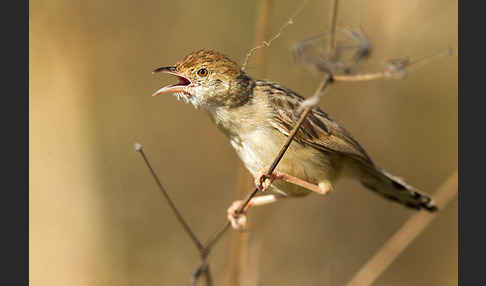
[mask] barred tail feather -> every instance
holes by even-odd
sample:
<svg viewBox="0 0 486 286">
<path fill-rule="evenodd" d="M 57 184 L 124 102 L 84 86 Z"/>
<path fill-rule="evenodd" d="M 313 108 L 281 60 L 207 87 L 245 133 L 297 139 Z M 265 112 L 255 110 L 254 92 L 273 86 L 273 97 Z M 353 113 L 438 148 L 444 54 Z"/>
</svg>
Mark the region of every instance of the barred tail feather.
<svg viewBox="0 0 486 286">
<path fill-rule="evenodd" d="M 361 178 L 361 183 L 367 188 L 379 194 L 387 199 L 394 201 L 411 208 L 419 210 L 424 209 L 431 212 L 436 211 L 437 207 L 434 201 L 428 196 L 421 193 L 413 187 L 404 182 L 402 179 L 394 176 L 381 169 L 372 167 L 368 167 Z"/>
</svg>

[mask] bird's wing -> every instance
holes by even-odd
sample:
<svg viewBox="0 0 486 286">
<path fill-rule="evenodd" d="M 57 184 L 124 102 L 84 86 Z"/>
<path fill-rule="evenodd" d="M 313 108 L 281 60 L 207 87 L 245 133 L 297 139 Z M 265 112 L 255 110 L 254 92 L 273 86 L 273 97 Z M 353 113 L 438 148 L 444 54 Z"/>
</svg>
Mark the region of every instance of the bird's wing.
<svg viewBox="0 0 486 286">
<path fill-rule="evenodd" d="M 309 145 L 324 152 L 334 152 L 350 156 L 369 166 L 374 166 L 366 152 L 352 136 L 345 129 L 341 127 L 324 112 L 318 108 L 314 108 L 307 116 L 300 129 L 297 133 L 294 139 L 298 142 Z M 269 95 L 270 105 L 273 110 L 273 116 L 271 120 L 271 125 L 278 130 L 288 136 L 300 117 L 297 110 L 304 98 L 292 91 L 274 83 L 262 82 L 261 85 L 266 90 L 265 94 Z"/>
</svg>

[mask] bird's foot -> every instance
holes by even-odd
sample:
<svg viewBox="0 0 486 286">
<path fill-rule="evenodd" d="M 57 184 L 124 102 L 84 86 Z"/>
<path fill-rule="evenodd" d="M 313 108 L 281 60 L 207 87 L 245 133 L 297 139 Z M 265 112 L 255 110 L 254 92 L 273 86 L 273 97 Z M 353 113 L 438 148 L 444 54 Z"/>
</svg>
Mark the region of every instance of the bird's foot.
<svg viewBox="0 0 486 286">
<path fill-rule="evenodd" d="M 275 180 L 280 180 L 297 185 L 322 195 L 326 195 L 333 190 L 333 183 L 329 180 L 323 180 L 317 185 L 300 178 L 281 172 L 273 171 L 271 175 L 267 175 L 267 171 L 262 171 L 256 176 L 255 183 L 260 191 L 265 192 Z"/>
<path fill-rule="evenodd" d="M 267 169 L 263 169 L 262 171 L 258 173 L 255 180 L 255 184 L 259 190 L 259 191 L 264 192 L 270 187 L 274 180 L 281 179 L 281 175 L 278 171 L 273 171 L 269 176 L 267 173 Z"/>
<path fill-rule="evenodd" d="M 227 211 L 227 217 L 230 222 L 233 229 L 240 231 L 245 231 L 247 228 L 247 219 L 246 212 L 247 208 L 245 208 L 242 212 L 238 212 L 238 211 L 241 207 L 243 205 L 243 201 L 239 200 L 233 202 Z"/>
</svg>

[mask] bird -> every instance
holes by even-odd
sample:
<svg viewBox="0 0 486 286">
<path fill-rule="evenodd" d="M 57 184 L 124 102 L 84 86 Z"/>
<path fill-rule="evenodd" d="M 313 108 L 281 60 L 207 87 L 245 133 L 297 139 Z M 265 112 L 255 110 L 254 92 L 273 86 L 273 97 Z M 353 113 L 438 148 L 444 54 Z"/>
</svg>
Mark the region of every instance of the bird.
<svg viewBox="0 0 486 286">
<path fill-rule="evenodd" d="M 265 173 L 299 119 L 299 108 L 306 98 L 276 82 L 253 79 L 234 61 L 227 56 L 215 50 L 201 49 L 185 56 L 174 65 L 157 68 L 153 72 L 161 72 L 173 75 L 179 82 L 158 89 L 152 96 L 173 93 L 179 99 L 207 112 L 216 126 L 229 140 L 244 165 L 255 179 L 255 184 L 261 189 L 260 195 L 252 198 L 241 213 L 237 211 L 242 205 L 242 201 L 234 201 L 227 210 L 227 217 L 234 229 L 245 230 L 247 223 L 246 213 L 250 207 L 269 204 L 287 198 L 301 197 L 313 193 L 325 195 L 332 191 L 338 179 L 345 177 L 357 180 L 367 189 L 389 200 L 416 210 L 436 211 L 437 207 L 432 198 L 411 186 L 402 179 L 392 175 L 375 165 L 365 150 L 350 134 L 319 107 L 315 107 L 309 112 L 285 154 L 270 177 L 266 177 Z"/>
</svg>

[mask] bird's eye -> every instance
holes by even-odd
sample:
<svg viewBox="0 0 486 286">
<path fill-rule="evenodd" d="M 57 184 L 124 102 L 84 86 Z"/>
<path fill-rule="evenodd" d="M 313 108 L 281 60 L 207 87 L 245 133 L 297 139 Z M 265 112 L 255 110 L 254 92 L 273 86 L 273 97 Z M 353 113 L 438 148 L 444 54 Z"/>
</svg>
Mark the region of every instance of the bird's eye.
<svg viewBox="0 0 486 286">
<path fill-rule="evenodd" d="M 204 68 L 201 69 L 197 71 L 197 75 L 201 77 L 206 77 L 208 74 L 208 70 Z"/>
</svg>

